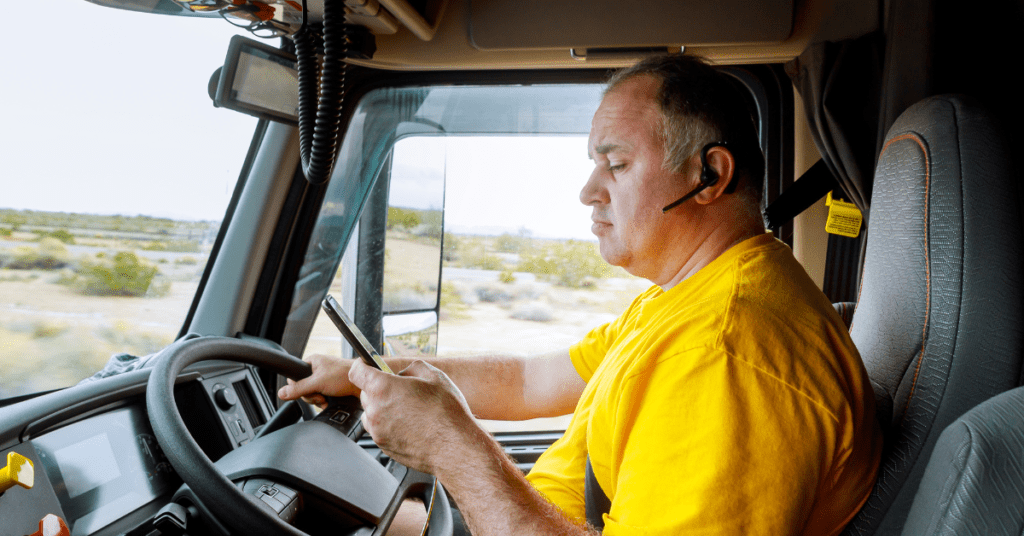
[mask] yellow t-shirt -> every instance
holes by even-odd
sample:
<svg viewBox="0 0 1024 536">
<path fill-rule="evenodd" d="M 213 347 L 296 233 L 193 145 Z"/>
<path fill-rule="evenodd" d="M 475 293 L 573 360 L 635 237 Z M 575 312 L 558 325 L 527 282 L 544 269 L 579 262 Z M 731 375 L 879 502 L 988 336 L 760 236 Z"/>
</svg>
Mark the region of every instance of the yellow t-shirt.
<svg viewBox="0 0 1024 536">
<path fill-rule="evenodd" d="M 834 534 L 840 531 L 866 499 L 874 483 L 881 452 L 881 434 L 874 420 L 873 396 L 866 371 L 842 321 L 784 244 L 767 234 L 736 245 L 693 276 L 664 293 L 657 285 L 640 295 L 618 319 L 596 329 L 570 350 L 573 364 L 587 384 L 564 436 L 539 458 L 527 479 L 570 517 L 585 519 L 584 487 L 586 458 L 589 453 L 596 480 L 612 500 L 603 534 Z"/>
</svg>

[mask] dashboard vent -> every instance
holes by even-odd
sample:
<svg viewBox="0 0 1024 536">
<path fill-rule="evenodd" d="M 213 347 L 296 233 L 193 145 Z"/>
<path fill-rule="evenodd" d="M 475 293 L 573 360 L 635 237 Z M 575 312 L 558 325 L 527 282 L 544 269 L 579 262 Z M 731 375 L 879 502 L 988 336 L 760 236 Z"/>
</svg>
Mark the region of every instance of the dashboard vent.
<svg viewBox="0 0 1024 536">
<path fill-rule="evenodd" d="M 232 386 L 248 418 L 251 428 L 254 430 L 266 423 L 266 419 L 258 405 L 249 383 L 245 380 L 233 382 Z"/>
</svg>

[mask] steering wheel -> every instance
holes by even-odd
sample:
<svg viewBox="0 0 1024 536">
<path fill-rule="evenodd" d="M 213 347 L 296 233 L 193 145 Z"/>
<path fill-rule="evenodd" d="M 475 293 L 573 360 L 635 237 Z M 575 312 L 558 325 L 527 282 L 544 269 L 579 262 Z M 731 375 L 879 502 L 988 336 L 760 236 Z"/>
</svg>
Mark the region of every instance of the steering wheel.
<svg viewBox="0 0 1024 536">
<path fill-rule="evenodd" d="M 350 438 L 327 422 L 313 421 L 300 422 L 258 438 L 224 456 L 214 464 L 200 448 L 186 428 L 173 397 L 174 386 L 181 371 L 188 366 L 204 360 L 221 359 L 251 364 L 296 380 L 311 375 L 311 366 L 286 353 L 255 342 L 225 337 L 202 337 L 174 343 L 158 357 L 148 380 L 146 400 L 148 414 L 155 435 L 170 463 L 209 513 L 231 533 L 265 536 L 306 536 L 303 532 L 283 519 L 270 507 L 254 495 L 231 481 L 252 478 L 265 479 L 296 491 L 339 516 L 352 518 L 361 522 L 349 533 L 381 535 L 387 530 L 404 498 L 433 486 L 433 498 L 430 510 L 430 536 L 451 536 L 453 528 L 451 510 L 444 492 L 432 476 L 405 467 L 393 462 L 386 468 Z"/>
</svg>

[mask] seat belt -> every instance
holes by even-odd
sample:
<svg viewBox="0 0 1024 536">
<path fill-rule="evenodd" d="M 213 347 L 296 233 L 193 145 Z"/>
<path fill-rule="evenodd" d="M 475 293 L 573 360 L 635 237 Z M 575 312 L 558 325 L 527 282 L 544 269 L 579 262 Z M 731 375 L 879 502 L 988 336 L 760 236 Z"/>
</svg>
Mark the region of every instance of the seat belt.
<svg viewBox="0 0 1024 536">
<path fill-rule="evenodd" d="M 827 194 L 828 192 L 838 188 L 837 182 L 823 159 L 820 159 L 764 210 L 764 215 L 766 227 L 773 231 L 790 221 Z"/>
<path fill-rule="evenodd" d="M 588 454 L 586 466 L 585 487 L 585 513 L 588 524 L 602 532 L 604 528 L 603 514 L 610 512 L 611 501 L 599 484 L 594 474 L 590 459 Z"/>
</svg>

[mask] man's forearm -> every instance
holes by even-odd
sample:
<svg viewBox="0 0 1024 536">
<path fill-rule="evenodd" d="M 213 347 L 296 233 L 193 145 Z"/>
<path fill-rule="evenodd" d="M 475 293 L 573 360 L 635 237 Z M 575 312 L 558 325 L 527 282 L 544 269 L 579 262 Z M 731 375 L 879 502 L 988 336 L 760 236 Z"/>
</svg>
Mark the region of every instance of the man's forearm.
<svg viewBox="0 0 1024 536">
<path fill-rule="evenodd" d="M 524 390 L 524 363 L 526 358 L 511 356 L 475 356 L 471 357 L 446 358 L 442 357 L 419 358 L 390 357 L 385 360 L 396 372 L 408 367 L 414 360 L 423 360 L 443 371 L 459 388 L 477 418 L 493 420 L 521 420 L 536 416 L 530 414 L 523 396 Z"/>
<path fill-rule="evenodd" d="M 458 456 L 451 456 L 449 460 L 457 460 L 452 466 L 438 469 L 436 475 L 456 502 L 472 533 L 477 536 L 522 535 L 567 535 L 590 536 L 601 534 L 587 525 L 575 522 L 566 517 L 562 511 L 542 497 L 527 481 L 512 461 L 505 454 L 501 446 L 488 434 L 482 430 L 472 431 L 477 437 L 468 439 Z"/>
</svg>

